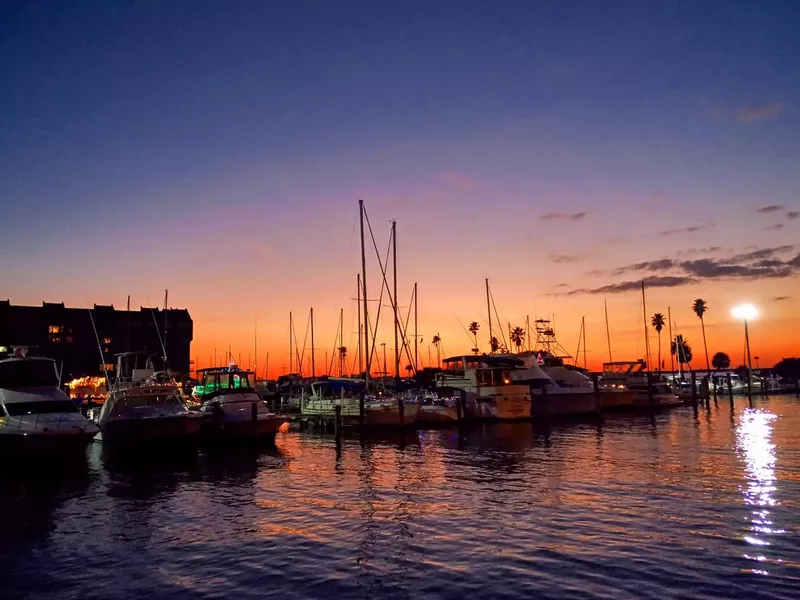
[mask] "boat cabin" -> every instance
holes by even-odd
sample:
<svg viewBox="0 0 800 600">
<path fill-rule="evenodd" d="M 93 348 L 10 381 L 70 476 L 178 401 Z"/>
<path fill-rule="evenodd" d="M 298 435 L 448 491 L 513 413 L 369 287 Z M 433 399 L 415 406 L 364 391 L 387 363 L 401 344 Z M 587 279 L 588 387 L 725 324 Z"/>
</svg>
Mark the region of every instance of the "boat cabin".
<svg viewBox="0 0 800 600">
<path fill-rule="evenodd" d="M 442 364 L 442 371 L 436 374 L 437 384 L 441 386 L 453 386 L 457 383 L 465 381 L 479 387 L 488 387 L 508 385 L 512 385 L 511 369 L 501 366 L 488 366 L 483 356 L 464 355 L 466 356 L 453 357 L 445 359 Z M 474 372 L 474 382 L 472 376 Z"/>
<path fill-rule="evenodd" d="M 36 387 L 58 387 L 59 380 L 54 360 L 45 358 L 11 358 L 0 361 L 0 388 L 9 389 Z"/>
<path fill-rule="evenodd" d="M 198 371 L 200 378 L 200 383 L 194 388 L 194 394 L 205 399 L 211 396 L 226 393 L 251 392 L 255 391 L 253 386 L 255 379 L 254 372 L 250 371 L 244 371 L 235 366 L 229 367 L 202 369 Z"/>
<path fill-rule="evenodd" d="M 74 413 L 79 412 L 75 403 L 65 394 L 58 390 L 59 379 L 53 359 L 34 357 L 15 357 L 0 361 L 0 417 L 17 417 L 36 414 Z M 45 389 L 53 390 L 31 400 L 31 394 L 17 392 L 30 389 Z"/>
</svg>

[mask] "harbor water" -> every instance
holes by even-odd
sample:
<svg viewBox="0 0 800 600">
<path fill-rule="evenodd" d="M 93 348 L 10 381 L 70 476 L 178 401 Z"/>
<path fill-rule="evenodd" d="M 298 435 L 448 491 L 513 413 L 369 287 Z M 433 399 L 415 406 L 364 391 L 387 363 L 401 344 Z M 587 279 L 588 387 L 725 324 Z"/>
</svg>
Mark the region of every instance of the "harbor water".
<svg viewBox="0 0 800 600">
<path fill-rule="evenodd" d="M 83 461 L 14 468 L 0 480 L 0 562 L 3 598 L 113 599 L 162 598 L 617 598 L 797 598 L 800 580 L 800 400 L 788 396 L 753 400 L 737 397 L 733 411 L 726 398 L 694 409 L 690 406 L 655 415 L 611 416 L 602 423 L 553 424 L 549 429 L 525 423 L 486 424 L 462 430 L 423 431 L 365 441 L 345 438 L 338 449 L 332 436 L 293 431 L 278 434 L 274 449 L 223 449 L 208 453 L 153 457 L 119 457 L 94 444 Z"/>
</svg>

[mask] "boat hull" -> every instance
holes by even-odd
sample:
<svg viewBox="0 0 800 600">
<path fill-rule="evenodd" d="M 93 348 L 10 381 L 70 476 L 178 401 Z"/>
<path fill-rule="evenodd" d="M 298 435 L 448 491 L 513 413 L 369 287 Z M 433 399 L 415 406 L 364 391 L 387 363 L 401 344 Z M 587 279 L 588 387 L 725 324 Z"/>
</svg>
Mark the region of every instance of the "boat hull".
<svg viewBox="0 0 800 600">
<path fill-rule="evenodd" d="M 395 401 L 367 401 L 364 407 L 364 425 L 372 427 L 386 427 L 409 426 L 415 424 L 420 408 L 418 403 L 404 402 L 401 416 L 399 403 Z M 346 426 L 359 426 L 361 422 L 360 415 L 360 399 L 349 398 L 339 399 L 319 399 L 315 398 L 306 401 L 302 406 L 301 411 L 303 416 L 312 419 L 316 418 L 328 421 L 334 420 L 336 416 L 336 405 L 341 406 L 341 414 L 342 424 Z"/>
<path fill-rule="evenodd" d="M 532 394 L 531 400 L 532 404 L 532 413 L 537 416 L 572 416 L 594 414 L 599 413 L 600 405 L 597 396 L 592 392 L 577 393 L 568 391 L 568 392 L 540 394 Z"/>
<path fill-rule="evenodd" d="M 178 442 L 183 441 L 190 442 L 195 439 L 203 423 L 202 416 L 179 415 L 147 418 L 135 418 L 111 420 L 101 427 L 103 442 L 108 443 L 167 442 L 173 441 Z"/>
<path fill-rule="evenodd" d="M 65 454 L 73 455 L 84 453 L 86 449 L 92 442 L 96 434 L 96 430 L 71 433 L 52 433 L 30 432 L 0 433 L 0 453 L 23 458 L 29 455 L 42 455 L 51 454 L 56 457 Z"/>
<path fill-rule="evenodd" d="M 456 406 L 449 406 L 424 404 L 419 407 L 417 415 L 417 424 L 434 424 L 432 425 L 454 423 L 458 423 L 458 412 Z"/>
<path fill-rule="evenodd" d="M 601 409 L 604 411 L 620 411 L 629 410 L 633 408 L 635 404 L 637 393 L 626 390 L 620 390 L 618 391 L 603 391 L 599 392 Z"/>
<path fill-rule="evenodd" d="M 216 418 L 208 415 L 203 421 L 199 432 L 202 439 L 232 439 L 273 438 L 283 425 L 288 422 L 288 418 L 275 415 L 260 415 L 256 420 Z"/>
<path fill-rule="evenodd" d="M 478 420 L 525 420 L 530 418 L 531 400 L 526 396 L 494 394 L 487 396 L 480 396 L 467 394 L 467 414 L 470 418 Z"/>
</svg>

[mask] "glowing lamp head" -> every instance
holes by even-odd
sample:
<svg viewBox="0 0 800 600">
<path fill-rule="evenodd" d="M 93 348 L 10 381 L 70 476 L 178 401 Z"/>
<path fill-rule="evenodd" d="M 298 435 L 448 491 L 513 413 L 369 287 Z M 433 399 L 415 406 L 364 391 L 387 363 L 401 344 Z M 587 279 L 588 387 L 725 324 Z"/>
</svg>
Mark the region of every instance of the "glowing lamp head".
<svg viewBox="0 0 800 600">
<path fill-rule="evenodd" d="M 731 311 L 731 315 L 735 318 L 741 320 L 751 320 L 755 318 L 758 314 L 756 307 L 751 304 L 743 304 L 733 308 Z"/>
</svg>

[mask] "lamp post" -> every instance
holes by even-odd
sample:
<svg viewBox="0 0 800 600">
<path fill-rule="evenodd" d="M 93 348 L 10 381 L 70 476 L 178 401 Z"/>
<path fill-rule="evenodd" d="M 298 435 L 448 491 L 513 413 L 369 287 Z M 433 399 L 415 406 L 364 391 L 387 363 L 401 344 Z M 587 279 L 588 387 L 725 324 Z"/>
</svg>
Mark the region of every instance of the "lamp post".
<svg viewBox="0 0 800 600">
<path fill-rule="evenodd" d="M 758 313 L 756 308 L 751 304 L 743 304 L 733 308 L 730 313 L 734 318 L 742 320 L 744 323 L 748 374 L 748 395 L 751 391 L 752 373 L 752 364 L 749 337 L 748 320 L 754 319 Z"/>
</svg>

